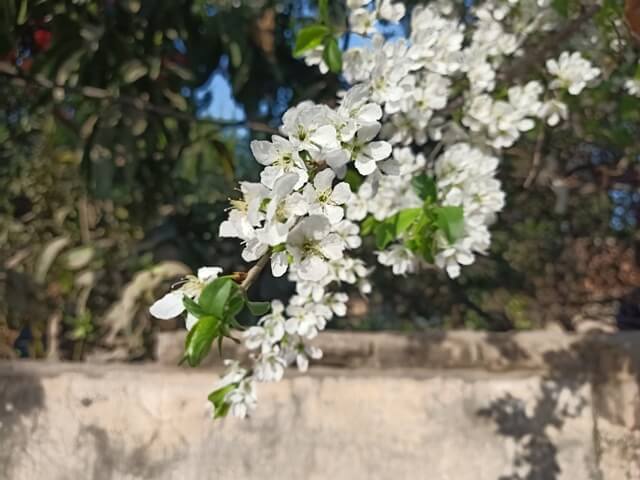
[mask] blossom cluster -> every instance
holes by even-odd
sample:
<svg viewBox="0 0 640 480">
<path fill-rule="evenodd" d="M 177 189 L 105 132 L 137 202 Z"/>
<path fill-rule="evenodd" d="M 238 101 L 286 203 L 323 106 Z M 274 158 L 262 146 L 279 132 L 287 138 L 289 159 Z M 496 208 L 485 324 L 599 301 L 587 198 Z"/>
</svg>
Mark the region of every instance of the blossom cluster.
<svg viewBox="0 0 640 480">
<path fill-rule="evenodd" d="M 531 34 L 553 28 L 558 19 L 549 0 L 489 0 L 472 8 L 472 21 L 461 23 L 456 16 L 457 2 L 440 0 L 411 9 L 410 33 L 405 37 L 387 39 L 378 32 L 379 22 L 400 22 L 408 10 L 403 3 L 389 0 L 346 0 L 351 31 L 370 38 L 370 45 L 348 48 L 342 56 L 342 77 L 352 86 L 341 95 L 336 108 L 306 101 L 289 109 L 282 118 L 281 135 L 251 142 L 251 151 L 262 168 L 259 182 L 240 182 L 240 198 L 232 200 L 227 219 L 220 225 L 219 236 L 236 238 L 243 244 L 242 257 L 246 262 L 269 262 L 274 277 L 287 276 L 295 285 L 295 293 L 286 304 L 272 300 L 270 311 L 242 333 L 244 346 L 251 352 L 251 366 L 227 360 L 228 371 L 215 386 L 215 401 L 237 416 L 246 416 L 256 406 L 256 382 L 279 381 L 287 367 L 294 364 L 304 372 L 312 359 L 319 359 L 323 352 L 309 343 L 334 316 L 346 315 L 349 295 L 337 287 L 351 285 L 365 295 L 371 292 L 368 276 L 371 270 L 354 252 L 362 245 L 362 221 L 379 225 L 404 212 L 424 219 L 424 234 L 429 236 L 428 255 L 420 254 L 405 230 L 393 231 L 376 253 L 378 262 L 399 275 L 413 273 L 430 264 L 453 278 L 491 247 L 490 227 L 506 202 L 497 174 L 502 150 L 513 146 L 527 131 L 559 125 L 569 115 L 565 94 L 576 95 L 597 82 L 601 72 L 577 51 L 566 51 L 548 62 L 541 76 L 523 83 L 500 74 L 506 60 L 523 57 L 523 44 Z M 206 267 L 152 305 L 150 313 L 159 318 L 171 318 L 183 312 L 188 299 L 197 301 L 203 290 L 221 275 L 219 267 Z M 322 45 L 315 44 L 304 53 L 306 63 L 327 72 Z M 442 211 L 453 212 L 460 217 L 455 226 L 455 235 L 438 223 Z M 425 176 L 433 191 L 421 196 L 412 181 Z M 357 183 L 344 181 L 348 170 L 361 176 Z M 186 326 L 193 329 L 199 320 L 188 312 Z M 637 84 L 624 85 L 630 93 L 637 94 Z"/>
<path fill-rule="evenodd" d="M 300 370 L 306 370 L 310 358 L 319 358 L 322 352 L 305 342 L 316 336 L 333 316 L 346 314 L 346 293 L 330 291 L 330 285 L 343 283 L 356 285 L 365 295 L 371 288 L 367 279 L 369 270 L 361 260 L 347 256 L 345 252 L 359 247 L 362 241 L 358 225 L 345 217 L 346 205 L 352 196 L 350 186 L 342 180 L 350 164 L 364 177 L 375 178 L 382 177 L 392 150 L 388 142 L 375 139 L 380 129 L 381 107 L 370 100 L 366 87 L 356 85 L 347 91 L 336 109 L 304 101 L 283 115 L 282 136 L 274 135 L 270 141 L 252 141 L 251 149 L 257 162 L 264 166 L 258 182 L 240 182 L 241 199 L 232 200 L 227 219 L 220 225 L 219 236 L 239 239 L 243 245 L 242 258 L 249 263 L 269 255 L 272 274 L 277 278 L 289 271 L 289 278 L 296 282 L 296 293 L 285 307 L 279 300 L 271 302 L 271 312 L 244 333 L 245 346 L 252 351 L 253 367 L 248 369 L 229 361 L 229 371 L 216 386 L 216 391 L 231 386 L 224 398 L 233 414 L 244 416 L 255 404 L 254 382 L 276 381 L 281 379 L 286 366 L 295 363 Z M 204 287 L 222 272 L 217 266 L 200 269 L 198 276 L 188 279 L 179 289 L 169 293 L 151 307 L 151 313 L 158 318 L 171 318 L 183 312 L 183 295 L 196 300 Z M 196 321 L 189 313 L 186 328 L 191 329 Z"/>
</svg>

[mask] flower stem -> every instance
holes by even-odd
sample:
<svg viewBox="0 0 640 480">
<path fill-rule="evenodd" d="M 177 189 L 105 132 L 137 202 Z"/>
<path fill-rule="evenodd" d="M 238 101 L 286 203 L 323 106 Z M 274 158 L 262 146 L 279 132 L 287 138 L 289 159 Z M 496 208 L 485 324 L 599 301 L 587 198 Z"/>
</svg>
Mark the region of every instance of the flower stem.
<svg viewBox="0 0 640 480">
<path fill-rule="evenodd" d="M 270 257 L 270 252 L 266 252 L 249 270 L 245 278 L 240 285 L 245 291 L 249 289 L 269 261 Z"/>
</svg>

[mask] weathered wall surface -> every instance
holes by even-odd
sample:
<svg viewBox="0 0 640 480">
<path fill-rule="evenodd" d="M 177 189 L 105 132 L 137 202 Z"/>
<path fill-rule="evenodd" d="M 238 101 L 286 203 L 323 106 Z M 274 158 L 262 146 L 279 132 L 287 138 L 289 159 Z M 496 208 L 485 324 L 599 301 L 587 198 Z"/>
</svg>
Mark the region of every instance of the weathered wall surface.
<svg viewBox="0 0 640 480">
<path fill-rule="evenodd" d="M 259 385 L 260 407 L 251 419 L 210 422 L 205 398 L 215 380 L 215 367 L 191 370 L 159 365 L 86 365 L 18 363 L 0 364 L 0 478 L 13 480 L 52 479 L 374 479 L 536 480 L 573 479 L 615 480 L 640 479 L 640 413 L 639 378 L 640 336 L 633 334 L 593 337 L 578 337 L 547 333 L 490 336 L 463 332 L 445 335 L 329 334 L 322 336 L 328 367 L 315 367 L 308 376 L 290 376 L 279 384 Z M 159 342 L 160 363 L 172 363 L 180 338 L 166 334 Z"/>
</svg>

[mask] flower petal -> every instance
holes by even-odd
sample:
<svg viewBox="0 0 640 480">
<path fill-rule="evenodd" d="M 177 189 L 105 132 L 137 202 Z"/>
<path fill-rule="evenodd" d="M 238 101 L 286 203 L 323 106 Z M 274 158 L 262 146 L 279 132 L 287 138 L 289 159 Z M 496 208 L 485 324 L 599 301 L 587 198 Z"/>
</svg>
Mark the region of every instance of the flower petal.
<svg viewBox="0 0 640 480">
<path fill-rule="evenodd" d="M 168 293 L 154 303 L 149 310 L 150 314 L 156 318 L 164 320 L 171 319 L 179 315 L 184 311 L 183 298 L 184 292 L 177 290 Z"/>
<path fill-rule="evenodd" d="M 271 260 L 271 267 L 272 273 L 274 277 L 281 277 L 287 271 L 288 267 L 288 256 L 286 251 L 281 251 L 276 253 L 272 255 Z M 283 309 L 281 307 L 280 311 Z"/>
<path fill-rule="evenodd" d="M 277 153 L 275 147 L 270 141 L 253 140 L 250 145 L 251 150 L 254 156 L 259 163 L 263 165 L 270 165 L 275 160 Z"/>
</svg>

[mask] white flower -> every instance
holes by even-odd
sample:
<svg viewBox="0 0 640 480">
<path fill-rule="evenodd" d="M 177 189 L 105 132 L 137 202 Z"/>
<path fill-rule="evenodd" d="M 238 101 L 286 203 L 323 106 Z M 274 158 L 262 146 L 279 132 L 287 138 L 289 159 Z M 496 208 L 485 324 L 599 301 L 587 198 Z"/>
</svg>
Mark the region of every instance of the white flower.
<svg viewBox="0 0 640 480">
<path fill-rule="evenodd" d="M 340 292 L 326 294 L 323 299 L 323 303 L 327 305 L 335 315 L 340 316 L 345 316 L 347 312 L 347 303 L 349 298 L 347 294 Z"/>
<path fill-rule="evenodd" d="M 221 377 L 218 381 L 214 386 L 214 390 L 218 390 L 223 388 L 229 385 L 238 383 L 244 379 L 247 375 L 247 370 L 240 366 L 240 362 L 236 360 L 225 359 L 224 364 L 227 369 L 225 375 Z"/>
<path fill-rule="evenodd" d="M 311 155 L 323 149 L 332 150 L 340 147 L 337 137 L 337 133 L 335 128 L 331 123 L 331 118 L 336 114 L 330 108 L 325 105 L 316 105 L 308 102 L 304 102 L 290 109 L 283 116 L 283 124 L 280 130 L 288 136 L 290 142 L 297 151 L 307 150 Z"/>
<path fill-rule="evenodd" d="M 375 33 L 376 12 L 367 10 L 366 8 L 359 8 L 352 11 L 349 16 L 350 29 L 355 33 L 363 35 L 370 35 Z"/>
<path fill-rule="evenodd" d="M 549 83 L 549 87 L 553 89 L 562 88 L 567 88 L 571 95 L 579 95 L 586 86 L 600 75 L 600 69 L 593 66 L 587 59 L 583 58 L 580 52 L 575 52 L 571 53 L 564 51 L 557 60 L 551 59 L 546 62 L 546 67 L 550 74 L 557 77 Z"/>
<path fill-rule="evenodd" d="M 254 140 L 250 145 L 253 155 L 259 163 L 267 167 L 260 174 L 262 184 L 273 190 L 276 181 L 282 176 L 287 173 L 293 173 L 297 174 L 297 181 L 295 185 L 296 190 L 306 183 L 308 176 L 306 166 L 291 142 L 279 136 L 274 135 L 271 142 Z"/>
<path fill-rule="evenodd" d="M 347 247 L 347 248 L 352 249 L 359 248 L 362 243 L 362 239 L 358 225 L 348 220 L 343 220 L 334 226 L 334 230 L 342 239 Z"/>
<path fill-rule="evenodd" d="M 331 233 L 330 221 L 326 217 L 319 215 L 312 215 L 304 218 L 290 233 L 287 242 L 287 250 L 291 253 L 296 264 L 296 272 L 302 280 L 317 281 L 328 273 L 328 261 L 342 258 L 344 247 L 344 241 L 335 233 Z"/>
<path fill-rule="evenodd" d="M 296 353 L 295 360 L 297 367 L 300 372 L 307 372 L 309 364 L 309 359 L 317 360 L 322 358 L 323 354 L 322 350 L 316 347 L 309 345 L 305 345 L 301 342 L 296 348 Z"/>
<path fill-rule="evenodd" d="M 418 264 L 417 259 L 413 253 L 401 244 L 396 244 L 383 251 L 377 252 L 378 261 L 383 265 L 392 267 L 392 270 L 395 275 L 404 275 L 407 273 L 413 273 L 417 270 Z"/>
<path fill-rule="evenodd" d="M 326 322 L 323 317 L 318 317 L 309 307 L 309 305 L 303 305 L 303 306 L 291 304 L 286 309 L 287 315 L 290 317 L 286 320 L 285 329 L 290 334 L 296 334 L 309 339 L 314 338 L 317 334 L 319 329 L 323 329 Z"/>
<path fill-rule="evenodd" d="M 435 259 L 436 265 L 440 268 L 445 269 L 450 278 L 457 278 L 460 274 L 460 265 L 471 265 L 474 261 L 474 256 L 465 242 L 457 242 L 456 244 L 447 247 L 436 254 Z"/>
<path fill-rule="evenodd" d="M 628 93 L 633 96 L 640 97 L 640 79 L 634 78 L 636 79 L 627 79 L 625 82 L 624 86 Z"/>
<path fill-rule="evenodd" d="M 301 193 L 293 191 L 298 180 L 297 174 L 291 173 L 280 177 L 275 184 L 270 198 L 266 208 L 264 227 L 255 233 L 260 241 L 271 246 L 277 245 L 286 241 L 289 231 L 299 217 L 307 213 L 308 205 Z"/>
<path fill-rule="evenodd" d="M 240 238 L 246 240 L 254 237 L 254 227 L 260 224 L 265 215 L 260 210 L 262 202 L 269 195 L 269 190 L 259 183 L 245 182 L 240 182 L 240 190 L 244 197 L 240 200 L 231 200 L 232 209 L 230 210 L 228 220 L 222 222 L 219 229 L 219 235 L 223 237 Z"/>
<path fill-rule="evenodd" d="M 262 382 L 270 382 L 279 381 L 282 379 L 286 365 L 285 359 L 281 356 L 279 347 L 274 345 L 271 350 L 264 352 L 257 358 L 254 369 L 254 374 L 257 381 Z"/>
<path fill-rule="evenodd" d="M 237 387 L 226 394 L 224 398 L 224 402 L 230 404 L 230 411 L 233 416 L 241 418 L 245 418 L 248 414 L 248 413 L 256 408 L 257 399 L 254 385 L 252 379 L 249 377 L 240 382 Z"/>
<path fill-rule="evenodd" d="M 357 193 L 352 195 L 347 204 L 347 218 L 356 221 L 361 221 L 367 216 L 369 203 L 374 194 L 373 188 L 371 183 L 365 181 L 359 188 Z"/>
<path fill-rule="evenodd" d="M 171 291 L 158 300 L 150 307 L 149 311 L 151 315 L 159 319 L 171 319 L 183 313 L 185 309 L 183 299 L 185 296 L 195 300 L 198 297 L 206 285 L 217 278 L 222 271 L 222 267 L 203 267 L 198 269 L 197 276 L 188 276 L 179 289 Z M 187 329 L 190 330 L 197 320 L 194 316 L 188 314 L 186 322 Z"/>
<path fill-rule="evenodd" d="M 275 300 L 271 302 L 271 313 L 262 317 L 259 321 L 258 326 L 251 327 L 242 334 L 245 340 L 245 346 L 250 350 L 254 350 L 260 348 L 263 353 L 270 351 L 272 346 L 281 340 L 285 333 L 284 305 L 279 301 Z"/>
<path fill-rule="evenodd" d="M 401 2 L 392 3 L 392 0 L 376 0 L 376 7 L 377 13 L 379 18 L 392 22 L 399 22 L 405 14 L 405 5 Z"/>
<path fill-rule="evenodd" d="M 345 182 L 338 183 L 332 190 L 332 184 L 336 174 L 330 169 L 325 169 L 317 174 L 313 181 L 313 185 L 307 184 L 303 191 L 303 196 L 308 205 L 309 213 L 313 215 L 322 215 L 326 216 L 331 224 L 339 222 L 344 216 L 344 210 L 342 206 L 350 198 L 351 194 L 349 185 Z"/>
<path fill-rule="evenodd" d="M 367 125 L 360 128 L 350 146 L 352 160 L 354 160 L 356 169 L 363 175 L 369 175 L 376 171 L 377 167 L 376 163 L 387 158 L 391 153 L 392 149 L 390 144 L 385 141 L 372 141 L 376 136 L 381 128 L 379 124 Z"/>
<path fill-rule="evenodd" d="M 568 117 L 568 108 L 566 104 L 558 100 L 551 100 L 544 102 L 539 112 L 539 116 L 546 119 L 547 124 L 552 127 L 558 125 L 561 120 L 566 120 Z"/>
<path fill-rule="evenodd" d="M 303 55 L 304 59 L 306 65 L 311 66 L 318 65 L 319 69 L 322 74 L 328 73 L 329 69 L 328 65 L 324 62 L 324 47 L 325 46 L 321 45 L 312 49 L 305 51 Z"/>
</svg>

